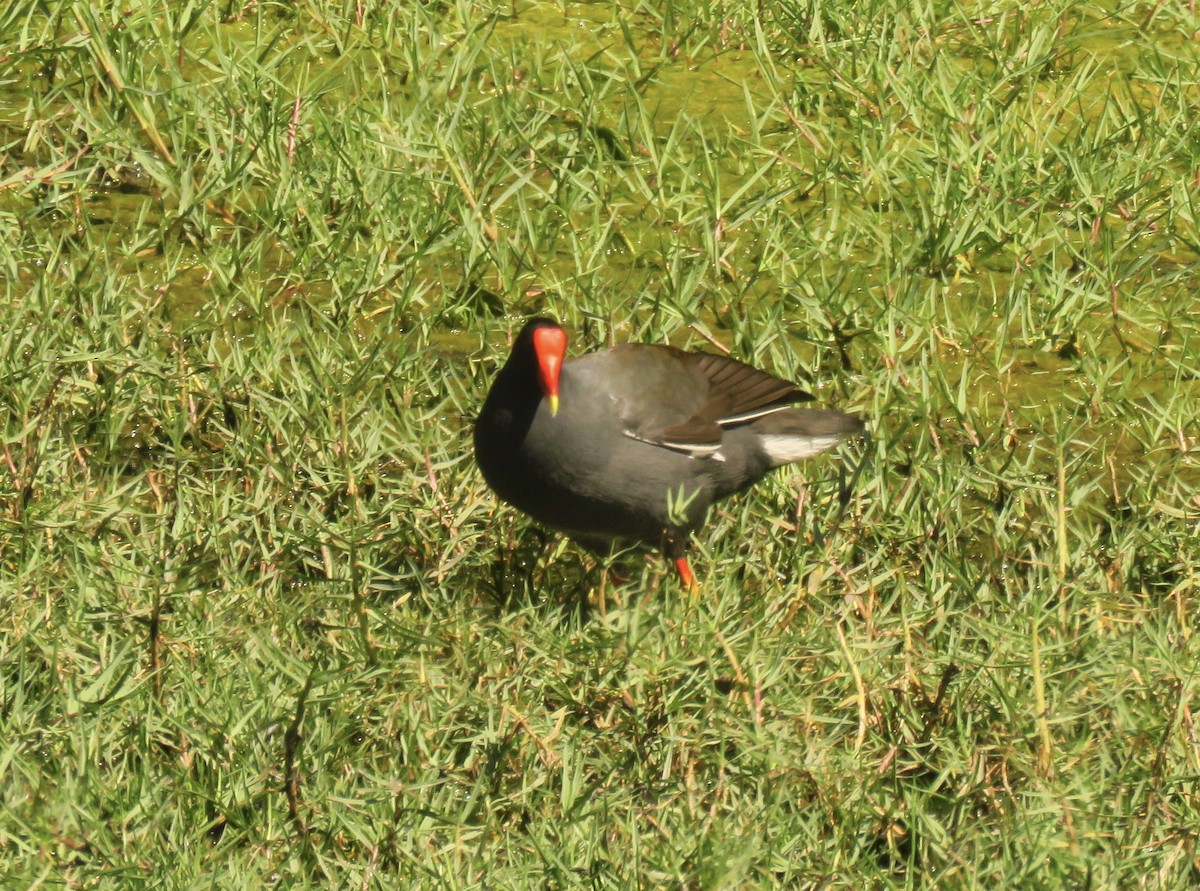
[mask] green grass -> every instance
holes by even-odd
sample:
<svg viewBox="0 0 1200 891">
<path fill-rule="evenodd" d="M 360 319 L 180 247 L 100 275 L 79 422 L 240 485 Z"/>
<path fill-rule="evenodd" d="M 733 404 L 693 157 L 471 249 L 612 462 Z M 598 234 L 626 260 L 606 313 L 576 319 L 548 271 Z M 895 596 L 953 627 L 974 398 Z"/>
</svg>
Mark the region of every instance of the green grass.
<svg viewBox="0 0 1200 891">
<path fill-rule="evenodd" d="M 1200 22 L 1187 3 L 816 3 L 278 3 L 102 4 L 17 0 L 0 14 L 0 824 L 0 873 L 11 887 L 746 888 L 1193 888 L 1200 880 L 1197 595 L 1200 590 L 1199 314 Z M 704 590 L 693 599 L 653 559 L 624 555 L 625 582 L 603 579 L 589 558 L 496 503 L 472 464 L 469 424 L 515 328 L 535 310 L 566 320 L 576 352 L 639 338 L 705 347 L 709 337 L 870 420 L 870 439 L 776 477 L 714 511 L 693 557 Z"/>
</svg>

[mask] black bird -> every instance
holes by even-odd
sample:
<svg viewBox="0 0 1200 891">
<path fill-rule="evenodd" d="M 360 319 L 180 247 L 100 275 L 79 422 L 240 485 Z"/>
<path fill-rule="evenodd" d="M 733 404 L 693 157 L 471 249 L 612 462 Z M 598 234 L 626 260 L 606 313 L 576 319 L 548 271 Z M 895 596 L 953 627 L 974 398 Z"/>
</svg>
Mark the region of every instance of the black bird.
<svg viewBox="0 0 1200 891">
<path fill-rule="evenodd" d="M 556 321 L 535 317 L 524 326 L 490 390 L 473 430 L 476 460 L 487 482 L 501 499 L 596 552 L 606 552 L 619 541 L 658 543 L 689 588 L 697 584 L 685 554 L 690 536 L 702 524 L 710 504 L 752 485 L 774 468 L 818 454 L 864 429 L 861 419 L 835 410 L 799 409 L 792 404 L 814 398 L 789 382 L 725 356 L 647 344 L 628 344 L 566 360 L 567 333 Z"/>
</svg>

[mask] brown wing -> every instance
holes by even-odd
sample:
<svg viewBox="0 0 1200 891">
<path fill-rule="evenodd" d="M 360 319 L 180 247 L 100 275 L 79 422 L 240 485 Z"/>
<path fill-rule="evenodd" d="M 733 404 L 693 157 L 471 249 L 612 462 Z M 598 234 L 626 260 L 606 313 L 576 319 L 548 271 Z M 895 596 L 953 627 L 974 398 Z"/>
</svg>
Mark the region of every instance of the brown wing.
<svg viewBox="0 0 1200 891">
<path fill-rule="evenodd" d="M 807 401 L 814 398 L 794 384 L 729 357 L 706 353 L 691 353 L 686 356 L 689 363 L 707 380 L 709 389 L 705 400 L 687 421 L 665 428 L 655 439 L 664 446 L 683 450 L 714 451 L 720 446 L 723 428 L 735 426 L 783 409 L 796 402 Z"/>
</svg>

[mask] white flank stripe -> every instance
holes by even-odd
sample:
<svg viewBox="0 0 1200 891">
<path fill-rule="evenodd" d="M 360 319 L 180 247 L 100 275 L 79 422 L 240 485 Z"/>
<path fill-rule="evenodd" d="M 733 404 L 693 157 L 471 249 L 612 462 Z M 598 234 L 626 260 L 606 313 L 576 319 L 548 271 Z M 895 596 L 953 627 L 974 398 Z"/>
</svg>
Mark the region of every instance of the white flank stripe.
<svg viewBox="0 0 1200 891">
<path fill-rule="evenodd" d="M 763 435 L 760 439 L 763 448 L 774 466 L 778 466 L 811 457 L 835 446 L 843 439 L 841 435 L 832 435 L 808 437 L 791 435 Z"/>
<path fill-rule="evenodd" d="M 720 418 L 716 422 L 721 426 L 730 426 L 743 423 L 777 413 L 794 409 L 794 404 L 775 404 L 760 409 Z"/>
<path fill-rule="evenodd" d="M 695 457 L 707 457 L 719 455 L 720 444 L 706 445 L 700 445 L 693 443 L 679 443 L 664 439 L 657 444 L 670 449 L 687 453 Z"/>
</svg>

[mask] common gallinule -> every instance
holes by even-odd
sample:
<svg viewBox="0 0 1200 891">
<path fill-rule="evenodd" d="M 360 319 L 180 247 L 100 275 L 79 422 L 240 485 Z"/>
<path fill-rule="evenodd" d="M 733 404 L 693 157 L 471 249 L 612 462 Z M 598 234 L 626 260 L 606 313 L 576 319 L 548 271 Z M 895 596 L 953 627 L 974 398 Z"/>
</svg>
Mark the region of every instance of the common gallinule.
<svg viewBox="0 0 1200 891">
<path fill-rule="evenodd" d="M 490 390 L 474 428 L 475 454 L 484 478 L 500 498 L 548 526 L 561 531 L 595 552 L 608 551 L 618 541 L 659 543 L 687 586 L 696 584 L 685 554 L 690 534 L 701 525 L 710 504 L 750 486 L 772 469 L 814 455 L 863 430 L 862 420 L 835 410 L 793 409 L 792 404 L 813 398 L 794 384 L 725 356 L 646 344 L 628 344 L 566 360 L 567 335 L 560 325 L 544 317 L 526 323 Z"/>
</svg>

